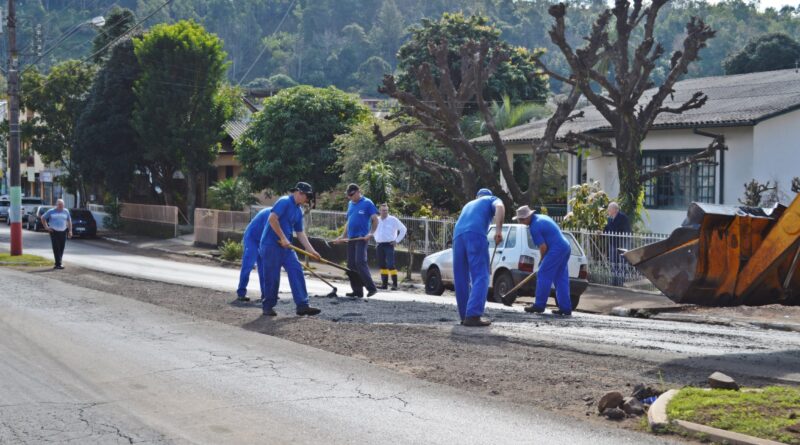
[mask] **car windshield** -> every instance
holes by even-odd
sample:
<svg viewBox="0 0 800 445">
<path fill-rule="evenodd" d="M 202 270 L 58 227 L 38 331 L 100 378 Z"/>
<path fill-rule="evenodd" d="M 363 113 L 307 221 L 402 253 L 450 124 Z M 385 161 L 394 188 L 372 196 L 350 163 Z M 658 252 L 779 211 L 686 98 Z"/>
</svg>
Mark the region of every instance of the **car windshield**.
<svg viewBox="0 0 800 445">
<path fill-rule="evenodd" d="M 6 207 L 10 206 L 10 201 L 0 201 L 0 207 Z"/>
<path fill-rule="evenodd" d="M 28 204 L 41 205 L 43 201 L 39 198 L 22 198 L 21 202 L 23 203 L 21 204 Z"/>
</svg>

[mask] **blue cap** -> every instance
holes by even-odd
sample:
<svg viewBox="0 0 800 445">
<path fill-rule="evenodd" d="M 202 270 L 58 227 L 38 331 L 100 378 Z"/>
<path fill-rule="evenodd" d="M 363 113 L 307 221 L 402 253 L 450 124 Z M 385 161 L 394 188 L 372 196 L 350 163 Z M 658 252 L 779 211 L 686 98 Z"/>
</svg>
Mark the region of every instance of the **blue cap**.
<svg viewBox="0 0 800 445">
<path fill-rule="evenodd" d="M 493 195 L 492 191 L 487 188 L 482 188 L 477 192 L 476 197 L 488 196 L 492 196 Z"/>
</svg>

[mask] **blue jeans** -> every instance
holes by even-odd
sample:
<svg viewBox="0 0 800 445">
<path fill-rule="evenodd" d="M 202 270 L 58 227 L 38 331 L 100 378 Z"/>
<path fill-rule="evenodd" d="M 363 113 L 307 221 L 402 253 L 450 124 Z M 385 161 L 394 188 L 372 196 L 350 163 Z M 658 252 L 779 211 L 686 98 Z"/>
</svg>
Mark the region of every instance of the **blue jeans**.
<svg viewBox="0 0 800 445">
<path fill-rule="evenodd" d="M 572 309 L 570 295 L 568 264 L 570 256 L 570 249 L 564 250 L 548 250 L 541 263 L 537 273 L 535 298 L 534 307 L 544 309 L 550 294 L 551 286 L 555 284 L 557 306 L 564 312 L 571 312 Z"/>
<path fill-rule="evenodd" d="M 281 266 L 286 270 L 288 277 L 294 301 L 298 309 L 306 308 L 309 304 L 308 294 L 302 268 L 297 256 L 293 250 L 283 248 L 276 244 L 272 244 L 265 246 L 261 246 L 261 258 L 264 271 L 265 291 L 262 307 L 265 312 L 271 309 L 277 304 L 280 281 L 280 270 Z"/>
<path fill-rule="evenodd" d="M 363 287 L 369 292 L 375 292 L 377 289 L 372 279 L 367 260 L 367 241 L 364 240 L 348 241 L 347 264 L 348 268 L 357 272 L 362 280 L 363 286 L 359 285 L 351 279 L 351 286 L 354 293 L 358 296 L 363 296 Z"/>
<path fill-rule="evenodd" d="M 395 269 L 395 246 L 390 243 L 379 243 L 377 246 L 377 255 L 378 265 L 380 269 L 387 269 L 391 270 Z"/>
<path fill-rule="evenodd" d="M 489 286 L 489 257 L 487 237 L 483 234 L 468 232 L 458 235 L 453 242 L 453 274 L 455 291 L 459 314 L 462 320 L 468 317 L 479 317 L 483 315 Z"/>
<path fill-rule="evenodd" d="M 262 265 L 262 260 L 258 248 L 258 243 L 253 243 L 245 241 L 239 283 L 237 291 L 237 294 L 240 298 L 246 296 L 247 292 L 247 287 L 254 264 L 257 267 L 261 295 L 262 299 L 265 293 L 264 288 L 264 275 Z"/>
</svg>

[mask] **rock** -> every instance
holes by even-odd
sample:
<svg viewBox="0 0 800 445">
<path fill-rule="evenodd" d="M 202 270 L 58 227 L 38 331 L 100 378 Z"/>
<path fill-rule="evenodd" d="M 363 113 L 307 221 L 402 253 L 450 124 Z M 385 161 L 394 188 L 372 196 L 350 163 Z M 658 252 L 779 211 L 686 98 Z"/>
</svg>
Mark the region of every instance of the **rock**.
<svg viewBox="0 0 800 445">
<path fill-rule="evenodd" d="M 630 395 L 641 401 L 642 400 L 651 397 L 657 396 L 662 393 L 650 386 L 646 386 L 642 383 L 635 385 Z"/>
<path fill-rule="evenodd" d="M 626 418 L 626 413 L 622 409 L 618 408 L 608 408 L 601 413 L 611 420 L 620 420 Z"/>
<path fill-rule="evenodd" d="M 790 432 L 800 434 L 800 423 L 797 423 L 789 426 L 785 428 Z"/>
<path fill-rule="evenodd" d="M 718 389 L 739 390 L 739 385 L 730 377 L 720 372 L 715 372 L 708 377 L 708 382 L 709 386 L 713 389 Z"/>
<path fill-rule="evenodd" d="M 626 397 L 623 402 L 622 410 L 626 413 L 631 415 L 642 416 L 645 412 L 644 407 L 640 401 L 634 397 Z"/>
<path fill-rule="evenodd" d="M 598 405 L 598 411 L 603 414 L 606 409 L 614 408 L 618 408 L 622 406 L 623 401 L 623 397 L 621 393 L 617 391 L 613 391 L 606 394 L 599 400 Z"/>
<path fill-rule="evenodd" d="M 588 402 L 593 401 L 594 399 L 594 397 L 590 396 L 587 395 L 582 398 L 583 401 Z"/>
</svg>

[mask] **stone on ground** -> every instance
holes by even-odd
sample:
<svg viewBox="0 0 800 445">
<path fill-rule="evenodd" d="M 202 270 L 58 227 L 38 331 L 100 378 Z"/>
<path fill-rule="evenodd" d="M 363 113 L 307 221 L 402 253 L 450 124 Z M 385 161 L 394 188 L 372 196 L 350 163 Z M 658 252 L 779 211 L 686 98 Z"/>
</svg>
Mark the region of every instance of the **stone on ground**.
<svg viewBox="0 0 800 445">
<path fill-rule="evenodd" d="M 718 389 L 739 390 L 739 386 L 734 379 L 720 372 L 715 372 L 709 376 L 708 379 L 709 386 L 713 389 Z"/>
<path fill-rule="evenodd" d="M 623 400 L 623 396 L 620 392 L 616 391 L 611 391 L 606 394 L 599 400 L 598 405 L 598 411 L 603 414 L 606 409 L 614 408 L 618 408 L 622 406 Z"/>
</svg>

